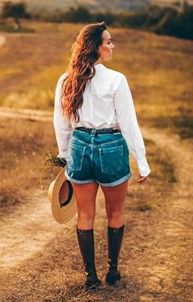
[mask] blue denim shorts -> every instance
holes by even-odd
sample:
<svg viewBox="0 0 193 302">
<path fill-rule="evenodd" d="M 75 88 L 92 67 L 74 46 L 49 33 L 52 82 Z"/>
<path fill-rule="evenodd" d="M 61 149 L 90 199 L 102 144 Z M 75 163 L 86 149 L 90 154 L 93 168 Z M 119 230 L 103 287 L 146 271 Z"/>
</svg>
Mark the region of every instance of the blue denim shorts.
<svg viewBox="0 0 193 302">
<path fill-rule="evenodd" d="M 116 186 L 128 180 L 131 176 L 129 161 L 129 151 L 126 143 L 121 133 L 103 134 L 96 134 L 96 129 L 93 129 L 91 133 L 84 132 L 79 130 L 75 130 L 72 135 L 69 145 L 69 151 L 67 161 L 67 168 L 65 172 L 66 177 L 71 181 L 78 184 L 84 184 L 96 182 L 103 186 Z"/>
</svg>

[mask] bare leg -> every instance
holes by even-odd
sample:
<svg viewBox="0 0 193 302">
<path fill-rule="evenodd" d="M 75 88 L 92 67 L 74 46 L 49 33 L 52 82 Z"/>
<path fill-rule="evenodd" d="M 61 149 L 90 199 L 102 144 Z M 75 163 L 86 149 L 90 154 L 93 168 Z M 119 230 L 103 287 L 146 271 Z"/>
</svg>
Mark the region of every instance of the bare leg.
<svg viewBox="0 0 193 302">
<path fill-rule="evenodd" d="M 117 228 L 121 227 L 124 223 L 124 215 L 123 211 L 124 203 L 126 197 L 127 191 L 128 181 L 114 187 L 105 187 L 101 186 L 102 189 L 105 197 L 106 210 L 107 214 L 108 222 L 108 226 L 111 227 Z"/>
<path fill-rule="evenodd" d="M 83 184 L 78 184 L 72 183 L 75 196 L 77 204 L 78 217 L 77 226 L 80 229 L 85 230 L 89 230 L 93 228 L 94 221 L 96 209 L 96 197 L 98 189 L 98 185 L 97 183 Z"/>
</svg>

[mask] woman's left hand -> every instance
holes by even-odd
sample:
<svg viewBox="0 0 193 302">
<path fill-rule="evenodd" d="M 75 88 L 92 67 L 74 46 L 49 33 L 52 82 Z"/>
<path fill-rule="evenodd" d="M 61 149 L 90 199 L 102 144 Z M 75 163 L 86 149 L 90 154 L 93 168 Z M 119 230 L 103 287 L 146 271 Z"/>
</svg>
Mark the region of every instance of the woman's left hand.
<svg viewBox="0 0 193 302">
<path fill-rule="evenodd" d="M 146 177 L 144 176 L 139 175 L 139 180 L 138 178 L 137 183 L 141 184 L 142 183 L 147 179 L 147 175 Z"/>
</svg>

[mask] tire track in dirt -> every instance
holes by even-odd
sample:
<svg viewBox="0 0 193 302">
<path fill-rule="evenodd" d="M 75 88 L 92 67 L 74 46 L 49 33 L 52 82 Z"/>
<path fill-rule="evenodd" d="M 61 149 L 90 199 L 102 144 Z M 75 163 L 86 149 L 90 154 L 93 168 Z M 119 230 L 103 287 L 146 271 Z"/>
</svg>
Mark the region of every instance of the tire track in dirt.
<svg viewBox="0 0 193 302">
<path fill-rule="evenodd" d="M 47 195 L 47 191 L 43 190 L 36 190 L 35 194 L 32 196 L 32 200 L 28 201 L 24 204 L 19 206 L 17 210 L 12 214 L 7 217 L 3 218 L 0 223 L 0 236 L 1 240 L 0 245 L 0 259 L 1 273 L 6 271 L 18 265 L 32 256 L 43 248 L 50 240 L 56 236 L 58 232 L 61 232 L 61 225 L 55 222 L 51 214 L 51 209 Z M 74 219 L 63 227 L 64 236 L 74 223 Z"/>
<path fill-rule="evenodd" d="M 28 119 L 40 121 L 52 121 L 53 119 L 53 113 L 49 111 L 44 111 L 29 109 L 14 109 L 5 107 L 1 107 L 0 110 L 0 118 L 13 118 Z"/>
</svg>

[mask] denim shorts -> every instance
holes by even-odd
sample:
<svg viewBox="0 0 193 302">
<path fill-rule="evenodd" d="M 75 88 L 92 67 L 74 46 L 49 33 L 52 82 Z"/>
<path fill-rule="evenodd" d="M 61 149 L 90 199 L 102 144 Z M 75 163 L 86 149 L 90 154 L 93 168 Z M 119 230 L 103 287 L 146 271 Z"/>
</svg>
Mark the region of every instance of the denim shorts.
<svg viewBox="0 0 193 302">
<path fill-rule="evenodd" d="M 131 176 L 129 161 L 129 151 L 126 143 L 121 133 L 103 134 L 96 134 L 96 129 L 92 129 L 91 133 L 84 132 L 79 130 L 74 130 L 69 145 L 69 149 L 67 161 L 67 167 L 65 173 L 66 177 L 71 181 L 78 184 L 84 184 L 96 182 L 103 186 L 116 186 L 128 180 Z"/>
</svg>

